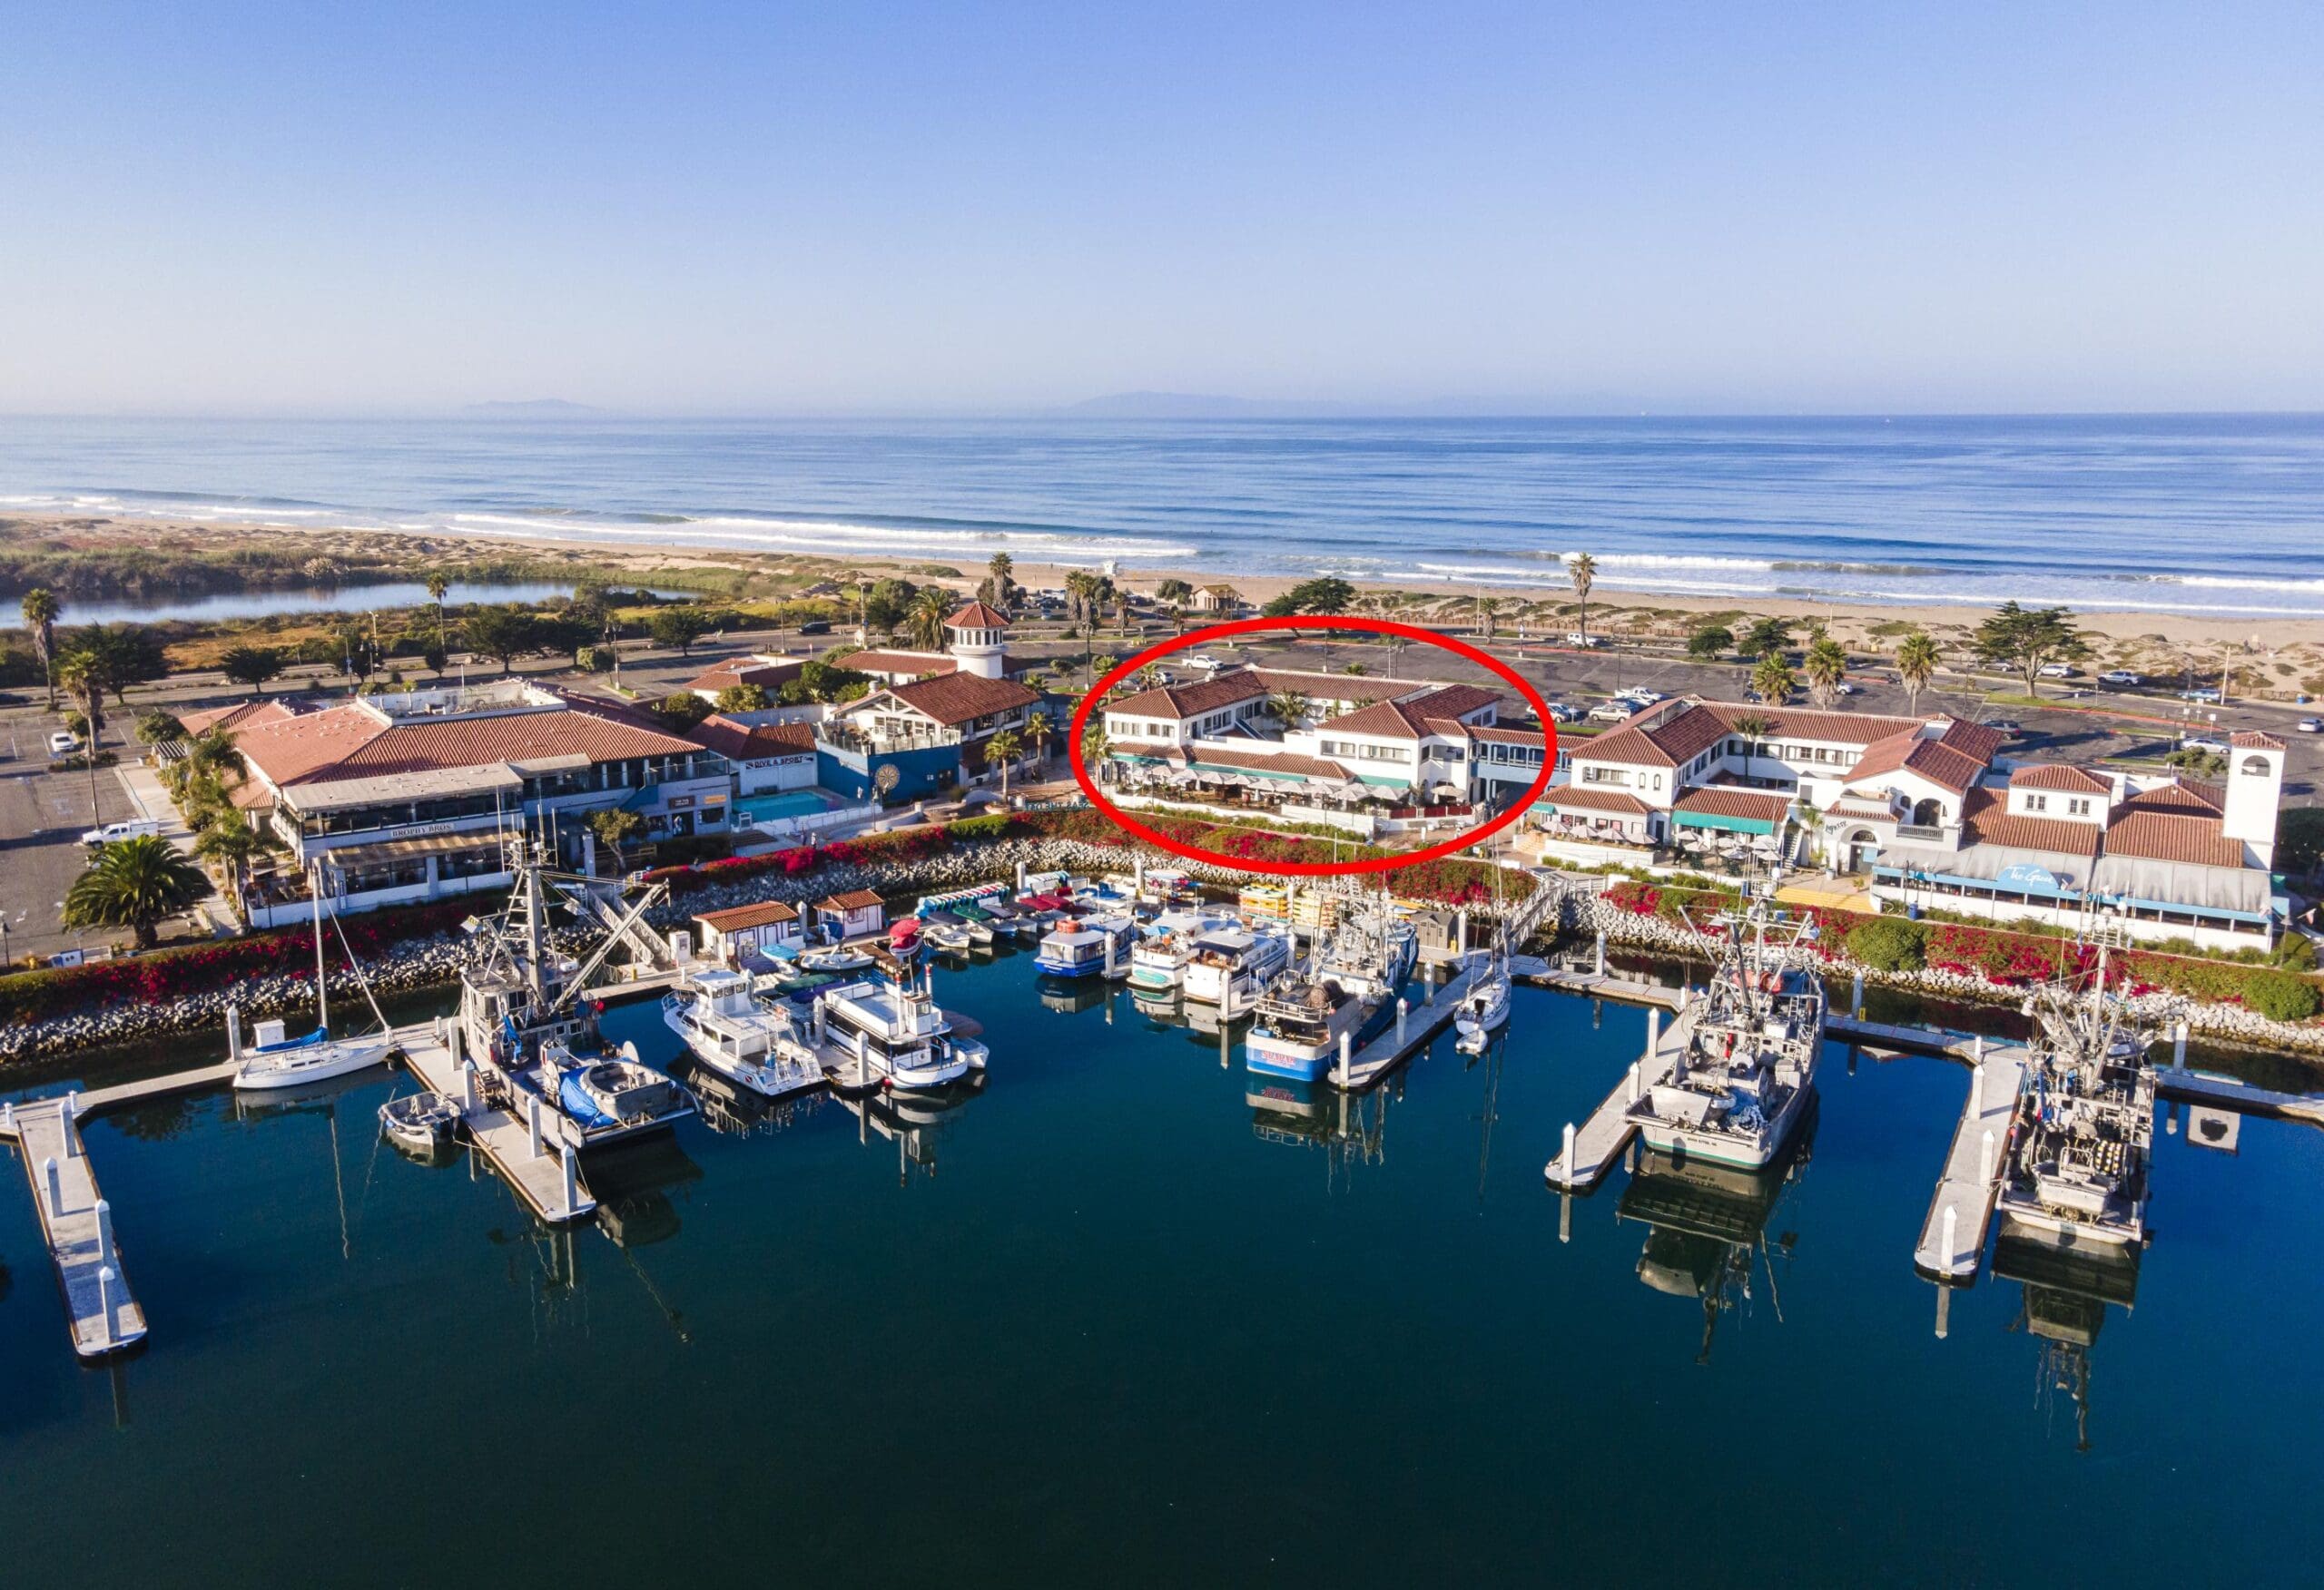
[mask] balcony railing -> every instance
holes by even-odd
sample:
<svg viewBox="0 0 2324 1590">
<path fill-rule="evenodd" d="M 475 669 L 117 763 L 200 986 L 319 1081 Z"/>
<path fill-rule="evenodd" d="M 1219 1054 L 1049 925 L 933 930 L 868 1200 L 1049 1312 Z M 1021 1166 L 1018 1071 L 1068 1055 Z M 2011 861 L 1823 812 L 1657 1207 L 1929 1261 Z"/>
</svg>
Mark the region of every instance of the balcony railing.
<svg viewBox="0 0 2324 1590">
<path fill-rule="evenodd" d="M 1958 830 L 1938 825 L 1899 823 L 1896 829 L 1898 839 L 1950 845 L 1955 839 Z"/>
</svg>

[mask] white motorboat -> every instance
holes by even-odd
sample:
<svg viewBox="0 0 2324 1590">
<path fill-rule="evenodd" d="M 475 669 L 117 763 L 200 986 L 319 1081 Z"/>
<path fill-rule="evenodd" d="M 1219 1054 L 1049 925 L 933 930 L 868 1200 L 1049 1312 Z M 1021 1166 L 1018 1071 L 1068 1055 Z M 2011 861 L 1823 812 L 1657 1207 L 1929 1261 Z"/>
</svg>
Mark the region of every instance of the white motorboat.
<svg viewBox="0 0 2324 1590">
<path fill-rule="evenodd" d="M 802 952 L 797 958 L 797 964 L 806 970 L 816 973 L 844 974 L 866 969 L 873 965 L 873 958 L 867 951 L 847 945 L 832 945 Z"/>
<path fill-rule="evenodd" d="M 788 1002 L 759 996 L 749 977 L 720 967 L 692 972 L 661 1004 L 665 1025 L 679 1036 L 695 1060 L 708 1070 L 757 1094 L 774 1099 L 822 1084 L 823 1071 Z"/>
<path fill-rule="evenodd" d="M 953 1034 L 950 1019 L 923 982 L 863 981 L 833 985 L 816 991 L 811 1010 L 814 1036 L 842 1079 L 852 1064 L 859 1083 L 910 1091 L 940 1087 L 984 1069 L 989 1055 L 983 1044 Z"/>
<path fill-rule="evenodd" d="M 1235 926 L 1206 931 L 1196 937 L 1180 979 L 1184 996 L 1190 1002 L 1224 1006 L 1239 997 L 1246 1006 L 1256 1005 L 1259 994 L 1290 963 L 1292 941 L 1286 930 Z"/>
<path fill-rule="evenodd" d="M 393 1044 L 384 1016 L 378 1019 L 378 1031 L 336 1039 L 330 1031 L 328 977 L 324 957 L 322 892 L 318 867 L 310 873 L 316 966 L 317 1026 L 296 1039 L 287 1037 L 285 1023 L 276 1018 L 257 1023 L 252 1046 L 241 1045 L 239 1011 L 230 1010 L 230 1048 L 238 1064 L 231 1085 L 241 1091 L 279 1090 L 343 1077 L 386 1063 Z"/>
<path fill-rule="evenodd" d="M 1236 926 L 1234 918 L 1196 911 L 1165 911 L 1147 926 L 1146 936 L 1131 949 L 1128 980 L 1133 991 L 1154 996 L 1177 989 L 1182 984 L 1185 969 L 1194 957 L 1196 943 L 1203 934 Z"/>
<path fill-rule="evenodd" d="M 1325 1077 L 1336 1064 L 1344 1036 L 1351 1050 L 1360 1045 L 1366 1020 L 1374 1007 L 1339 983 L 1296 970 L 1285 973 L 1257 1004 L 1256 1024 L 1245 1039 L 1246 1065 L 1253 1072 L 1311 1081 Z"/>
</svg>

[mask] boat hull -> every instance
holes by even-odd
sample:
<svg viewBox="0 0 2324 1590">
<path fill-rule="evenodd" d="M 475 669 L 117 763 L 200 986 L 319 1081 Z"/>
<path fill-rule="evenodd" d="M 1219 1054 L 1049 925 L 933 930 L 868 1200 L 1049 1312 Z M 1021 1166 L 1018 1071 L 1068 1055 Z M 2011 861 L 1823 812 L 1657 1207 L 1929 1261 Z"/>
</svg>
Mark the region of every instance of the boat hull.
<svg viewBox="0 0 2324 1590">
<path fill-rule="evenodd" d="M 349 1075 L 385 1064 L 392 1045 L 388 1037 L 373 1039 L 340 1040 L 299 1051 L 287 1050 L 247 1057 L 231 1084 L 237 1091 L 260 1092 L 291 1088 Z"/>
<path fill-rule="evenodd" d="M 1784 1109 L 1757 1138 L 1685 1126 L 1649 1118 L 1639 1121 L 1639 1139 L 1649 1150 L 1678 1158 L 1749 1171 L 1763 1170 L 1781 1158 L 1806 1112 L 1804 1105 L 1813 1094 L 1812 1075 L 1792 1094 Z"/>
</svg>

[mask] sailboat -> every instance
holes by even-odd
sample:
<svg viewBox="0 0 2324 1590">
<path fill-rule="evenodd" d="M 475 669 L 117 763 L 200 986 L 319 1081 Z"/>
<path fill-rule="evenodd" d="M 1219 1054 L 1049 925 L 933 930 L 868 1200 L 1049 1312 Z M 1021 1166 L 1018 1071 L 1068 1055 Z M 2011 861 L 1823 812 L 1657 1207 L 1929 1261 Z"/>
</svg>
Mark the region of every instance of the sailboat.
<svg viewBox="0 0 2324 1590">
<path fill-rule="evenodd" d="M 1481 1054 L 1509 1018 L 1512 995 L 1507 925 L 1505 919 L 1497 926 L 1487 965 L 1463 994 L 1455 1012 L 1456 1050 L 1465 1054 Z M 1494 903 L 1499 904 L 1500 868 L 1494 868 Z"/>
<path fill-rule="evenodd" d="M 281 1019 L 264 1020 L 255 1026 L 256 1045 L 247 1048 L 240 1045 L 238 1016 L 231 1042 L 241 1063 L 233 1077 L 233 1088 L 247 1091 L 278 1090 L 344 1076 L 386 1063 L 392 1043 L 386 1021 L 373 1006 L 379 1029 L 358 1036 L 334 1039 L 330 1031 L 327 976 L 324 958 L 322 892 L 319 865 L 310 870 L 316 967 L 317 1026 L 296 1039 L 284 1037 L 285 1025 Z"/>
</svg>

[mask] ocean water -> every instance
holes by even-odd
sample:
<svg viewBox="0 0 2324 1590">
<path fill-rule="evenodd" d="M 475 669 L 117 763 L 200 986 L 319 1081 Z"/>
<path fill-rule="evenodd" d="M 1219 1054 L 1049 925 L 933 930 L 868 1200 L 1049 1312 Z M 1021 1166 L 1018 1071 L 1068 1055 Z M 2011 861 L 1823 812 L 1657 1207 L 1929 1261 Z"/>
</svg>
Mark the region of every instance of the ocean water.
<svg viewBox="0 0 2324 1590">
<path fill-rule="evenodd" d="M 1903 604 L 2023 600 L 2110 609 L 2260 615 L 2324 613 L 2324 416 L 1805 419 L 828 422 L 663 421 L 455 422 L 13 419 L 0 421 L 0 514 L 10 505 L 288 525 L 335 525 L 936 560 L 966 568 L 1003 549 L 1026 559 L 1211 574 L 1332 573 L 1417 584 L 1452 580 L 1563 586 L 1563 559 L 1589 551 L 1608 591 L 1824 597 Z"/>
<path fill-rule="evenodd" d="M 21 1173 L 0 1184 L 0 1460 L 9 1584 L 1218 1585 L 2112 1585 L 2305 1583 L 2324 1543 L 2315 1492 L 2324 1132 L 2248 1120 L 2233 1155 L 2158 1136 L 2153 1242 L 2128 1291 L 2097 1304 L 2056 1276 L 1993 1276 L 1951 1297 L 1945 1335 L 1910 1254 L 1968 1079 L 1958 1065 L 1826 1055 L 1814 1139 L 1790 1178 L 1723 1188 L 1645 1172 L 1565 1206 L 1541 1180 L 1562 1124 L 1600 1098 L 1643 1042 L 1643 1012 L 1522 989 L 1502 1051 L 1471 1062 L 1442 1042 L 1384 1090 L 1352 1104 L 1258 1088 L 1213 1035 L 1147 1020 L 1124 991 L 1040 986 L 1023 953 L 939 977 L 940 996 L 987 1026 L 989 1084 L 950 1108 L 817 1104 L 739 1133 L 686 1122 L 670 1143 L 596 1178 L 608 1214 L 564 1236 L 540 1232 L 488 1171 L 411 1164 L 375 1141 L 384 1075 L 295 1106 L 242 1108 L 216 1093 L 92 1120 L 87 1137 L 153 1335 L 146 1351 L 109 1372 L 74 1365 Z M 676 1047 L 651 1004 L 616 1008 L 607 1026 L 660 1061 Z"/>
</svg>

